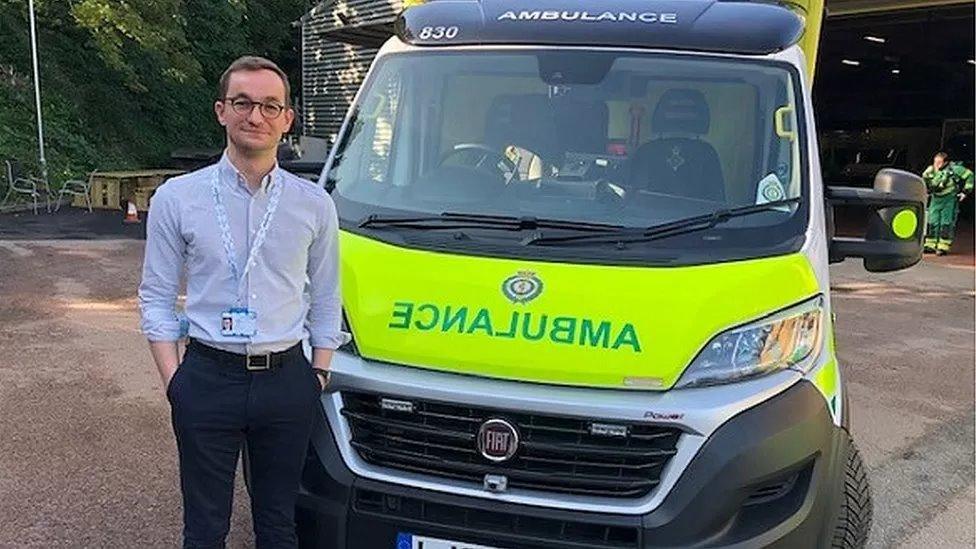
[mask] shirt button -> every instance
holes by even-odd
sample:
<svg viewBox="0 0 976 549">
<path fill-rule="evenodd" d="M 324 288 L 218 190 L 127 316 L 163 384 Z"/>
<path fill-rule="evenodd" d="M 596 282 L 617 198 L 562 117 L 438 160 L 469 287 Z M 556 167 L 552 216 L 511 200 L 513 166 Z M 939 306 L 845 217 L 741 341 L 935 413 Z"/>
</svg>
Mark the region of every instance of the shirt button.
<svg viewBox="0 0 976 549">
<path fill-rule="evenodd" d="M 251 297 L 253 299 L 257 299 L 257 294 L 252 294 Z"/>
</svg>

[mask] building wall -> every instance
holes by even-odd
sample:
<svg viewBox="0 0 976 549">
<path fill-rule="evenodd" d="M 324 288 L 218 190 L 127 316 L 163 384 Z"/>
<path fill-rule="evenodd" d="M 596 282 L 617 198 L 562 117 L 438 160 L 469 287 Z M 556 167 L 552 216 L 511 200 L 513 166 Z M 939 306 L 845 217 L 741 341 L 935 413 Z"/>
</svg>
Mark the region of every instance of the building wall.
<svg viewBox="0 0 976 549">
<path fill-rule="evenodd" d="M 332 142 L 340 128 L 346 113 L 378 49 L 353 46 L 348 44 L 327 42 L 321 39 L 321 43 L 313 47 L 303 57 L 302 95 L 303 113 L 303 134 L 327 139 Z"/>
<path fill-rule="evenodd" d="M 372 62 L 384 37 L 392 35 L 392 24 L 402 7 L 401 0 L 344 0 L 319 4 L 302 19 L 302 119 L 304 135 L 323 138 L 333 141 L 340 128 L 343 118 Z"/>
<path fill-rule="evenodd" d="M 920 8 L 971 3 L 971 0 L 827 0 L 826 5 L 829 16 L 842 16 Z"/>
</svg>

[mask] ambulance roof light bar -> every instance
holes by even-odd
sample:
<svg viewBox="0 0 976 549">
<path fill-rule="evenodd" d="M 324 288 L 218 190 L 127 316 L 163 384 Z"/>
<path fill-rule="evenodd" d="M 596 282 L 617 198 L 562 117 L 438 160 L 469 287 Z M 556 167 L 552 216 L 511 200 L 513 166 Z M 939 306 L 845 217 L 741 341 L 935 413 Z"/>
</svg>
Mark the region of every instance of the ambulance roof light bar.
<svg viewBox="0 0 976 549">
<path fill-rule="evenodd" d="M 432 47 L 451 45 L 542 45 L 633 47 L 744 54 L 765 55 L 781 51 L 797 43 L 804 31 L 804 19 L 785 5 L 742 0 L 609 0 L 597 3 L 582 3 L 577 0 L 537 0 L 528 5 L 522 0 L 465 0 L 435 1 L 414 4 L 401 13 L 395 25 L 396 34 L 403 41 L 414 45 Z"/>
</svg>

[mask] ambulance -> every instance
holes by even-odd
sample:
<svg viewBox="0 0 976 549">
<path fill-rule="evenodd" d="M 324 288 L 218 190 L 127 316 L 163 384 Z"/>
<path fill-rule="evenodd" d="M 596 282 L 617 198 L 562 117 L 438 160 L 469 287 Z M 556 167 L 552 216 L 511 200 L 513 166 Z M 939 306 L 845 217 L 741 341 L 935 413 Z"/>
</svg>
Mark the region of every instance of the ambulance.
<svg viewBox="0 0 976 549">
<path fill-rule="evenodd" d="M 338 204 L 345 324 L 352 341 L 338 350 L 304 470 L 296 517 L 302 547 L 364 549 L 544 549 L 702 547 L 862 548 L 869 534 L 873 506 L 864 464 L 851 437 L 849 401 L 835 344 L 828 264 L 857 257 L 870 272 L 906 269 L 920 260 L 926 190 L 918 176 L 882 169 L 870 189 L 823 186 L 810 91 L 823 5 L 817 0 L 785 4 L 724 0 L 432 0 L 403 11 L 354 100 L 319 180 Z M 832 212 L 839 206 L 863 211 L 864 234 L 838 236 Z"/>
</svg>

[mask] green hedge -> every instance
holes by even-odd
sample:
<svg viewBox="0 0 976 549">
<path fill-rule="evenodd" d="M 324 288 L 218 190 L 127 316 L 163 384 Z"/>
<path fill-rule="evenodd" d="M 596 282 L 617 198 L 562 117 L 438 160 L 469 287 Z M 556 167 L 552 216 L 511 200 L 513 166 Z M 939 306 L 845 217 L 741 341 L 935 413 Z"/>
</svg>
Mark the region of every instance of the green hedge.
<svg viewBox="0 0 976 549">
<path fill-rule="evenodd" d="M 213 115 L 212 106 L 220 73 L 236 56 L 253 53 L 277 60 L 290 75 L 294 91 L 300 63 L 298 31 L 291 26 L 310 5 L 302 0 L 36 0 L 45 142 L 51 185 L 96 169 L 120 169 L 164 166 L 173 149 L 193 147 L 220 147 L 224 140 Z M 0 0 L 0 159 L 16 158 L 34 173 L 39 172 L 27 5 L 25 0 Z"/>
</svg>

